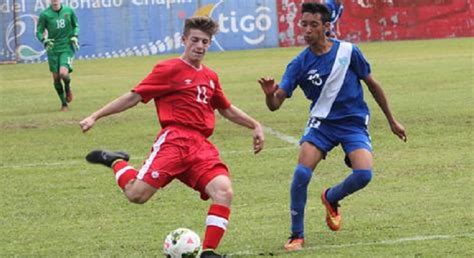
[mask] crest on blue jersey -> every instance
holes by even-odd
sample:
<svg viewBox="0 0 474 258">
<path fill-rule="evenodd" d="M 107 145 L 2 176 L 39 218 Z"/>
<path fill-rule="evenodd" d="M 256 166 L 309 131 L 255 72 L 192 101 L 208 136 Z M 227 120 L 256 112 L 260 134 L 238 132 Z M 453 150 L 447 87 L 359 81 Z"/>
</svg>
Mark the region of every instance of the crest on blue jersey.
<svg viewBox="0 0 474 258">
<path fill-rule="evenodd" d="M 316 86 L 321 86 L 323 84 L 323 80 L 321 79 L 320 74 L 319 74 L 317 69 L 312 69 L 307 73 L 308 75 L 307 80 L 311 81 L 312 84 Z"/>
<path fill-rule="evenodd" d="M 346 57 L 342 57 L 338 59 L 338 61 L 340 65 L 347 65 L 347 64 L 349 61 L 350 60 Z"/>
</svg>

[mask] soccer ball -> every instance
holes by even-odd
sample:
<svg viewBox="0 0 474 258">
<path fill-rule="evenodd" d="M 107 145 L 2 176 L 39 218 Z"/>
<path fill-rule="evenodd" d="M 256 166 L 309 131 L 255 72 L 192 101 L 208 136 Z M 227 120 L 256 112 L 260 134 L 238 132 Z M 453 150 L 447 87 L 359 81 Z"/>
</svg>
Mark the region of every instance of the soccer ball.
<svg viewBox="0 0 474 258">
<path fill-rule="evenodd" d="M 163 246 L 163 250 L 166 257 L 171 258 L 180 258 L 185 257 L 189 258 L 198 257 L 201 250 L 201 242 L 199 236 L 193 231 L 189 229 L 185 228 L 178 228 L 167 235 L 164 242 Z"/>
</svg>

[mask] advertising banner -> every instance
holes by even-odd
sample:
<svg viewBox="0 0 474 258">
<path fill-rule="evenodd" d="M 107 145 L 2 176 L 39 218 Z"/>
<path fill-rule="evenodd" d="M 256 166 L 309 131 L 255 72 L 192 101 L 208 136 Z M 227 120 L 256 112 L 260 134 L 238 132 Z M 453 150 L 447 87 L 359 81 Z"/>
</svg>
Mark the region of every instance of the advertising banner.
<svg viewBox="0 0 474 258">
<path fill-rule="evenodd" d="M 473 24 L 474 26 L 473 5 L 471 0 L 348 0 L 344 0 L 344 11 L 339 21 L 340 25 L 341 39 L 353 42 L 387 40 L 422 39 L 460 37 L 470 37 L 474 36 Z M 301 4 L 305 0 L 277 0 L 277 4 L 279 27 L 279 46 L 291 46 L 304 44 L 298 25 L 301 14 Z"/>
<path fill-rule="evenodd" d="M 130 56 L 140 56 L 182 52 L 181 33 L 185 18 L 195 15 L 206 15 L 211 17 L 219 23 L 221 29 L 214 39 L 210 51 L 218 51 L 274 47 L 278 47 L 278 27 L 275 0 L 132 0 L 62 0 L 63 4 L 71 7 L 75 10 L 80 26 L 80 32 L 79 39 L 81 48 L 76 55 L 77 59 L 90 58 L 104 58 Z M 35 37 L 37 22 L 40 12 L 49 6 L 49 0 L 0 0 L 0 19 L 1 23 L 0 40 L 0 62 L 16 61 L 21 62 L 30 62 L 45 61 L 46 55 L 43 46 Z"/>
</svg>

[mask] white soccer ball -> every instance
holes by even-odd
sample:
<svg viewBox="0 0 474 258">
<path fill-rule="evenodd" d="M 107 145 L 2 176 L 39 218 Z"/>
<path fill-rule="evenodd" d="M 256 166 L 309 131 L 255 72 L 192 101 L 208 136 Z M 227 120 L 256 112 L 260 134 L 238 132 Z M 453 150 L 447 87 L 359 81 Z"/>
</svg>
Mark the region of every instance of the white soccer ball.
<svg viewBox="0 0 474 258">
<path fill-rule="evenodd" d="M 163 250 L 166 257 L 172 258 L 176 258 L 189 257 L 189 258 L 198 257 L 201 250 L 201 242 L 199 236 L 193 231 L 189 229 L 185 228 L 178 228 L 167 235 L 164 242 L 163 246 Z"/>
</svg>

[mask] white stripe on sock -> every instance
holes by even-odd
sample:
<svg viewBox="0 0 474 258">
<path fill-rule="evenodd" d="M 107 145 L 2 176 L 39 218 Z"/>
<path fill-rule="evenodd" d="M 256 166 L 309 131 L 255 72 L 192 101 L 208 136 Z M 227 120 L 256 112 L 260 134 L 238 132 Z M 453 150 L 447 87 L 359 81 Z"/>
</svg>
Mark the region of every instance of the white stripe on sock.
<svg viewBox="0 0 474 258">
<path fill-rule="evenodd" d="M 208 215 L 206 221 L 206 225 L 209 226 L 216 226 L 221 228 L 224 230 L 228 229 L 227 228 L 228 220 L 224 218 L 213 215 Z"/>
<path fill-rule="evenodd" d="M 121 169 L 115 174 L 116 182 L 118 183 L 119 180 L 122 175 L 128 170 L 132 170 L 135 169 L 131 166 L 127 166 Z"/>
</svg>

